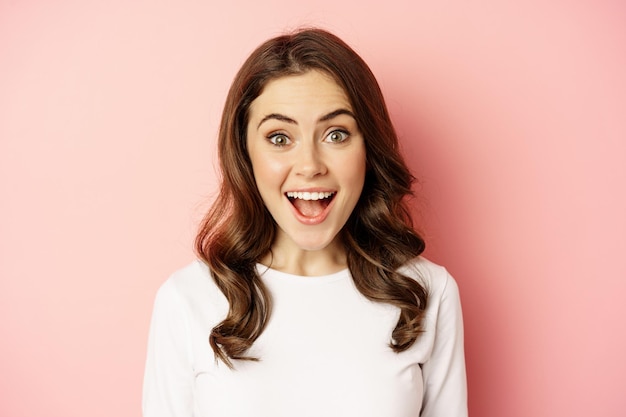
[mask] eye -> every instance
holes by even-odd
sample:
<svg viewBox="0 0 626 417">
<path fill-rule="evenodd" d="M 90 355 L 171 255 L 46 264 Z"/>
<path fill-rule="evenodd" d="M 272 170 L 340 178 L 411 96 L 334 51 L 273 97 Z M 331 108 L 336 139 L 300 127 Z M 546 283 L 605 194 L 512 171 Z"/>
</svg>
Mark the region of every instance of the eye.
<svg viewBox="0 0 626 417">
<path fill-rule="evenodd" d="M 343 142 L 349 138 L 349 133 L 345 131 L 341 130 L 332 130 L 326 137 L 325 141 L 333 143 L 339 143 Z"/>
<path fill-rule="evenodd" d="M 274 145 L 280 147 L 285 146 L 291 143 L 290 139 L 284 134 L 282 133 L 276 133 L 268 136 L 268 140 Z"/>
</svg>

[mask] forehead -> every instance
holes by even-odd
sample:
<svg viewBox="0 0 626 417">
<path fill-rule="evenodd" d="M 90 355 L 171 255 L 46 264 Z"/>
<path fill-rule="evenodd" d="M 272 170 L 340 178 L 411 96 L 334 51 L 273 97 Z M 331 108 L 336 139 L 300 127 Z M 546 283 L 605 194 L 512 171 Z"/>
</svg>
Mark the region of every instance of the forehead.
<svg viewBox="0 0 626 417">
<path fill-rule="evenodd" d="M 312 70 L 301 74 L 284 76 L 272 80 L 267 83 L 258 97 L 250 104 L 250 119 L 261 116 L 267 112 L 285 112 L 289 113 L 307 110 L 312 111 L 331 111 L 341 108 L 352 110 L 349 98 L 343 88 L 329 75 L 320 71 Z"/>
</svg>

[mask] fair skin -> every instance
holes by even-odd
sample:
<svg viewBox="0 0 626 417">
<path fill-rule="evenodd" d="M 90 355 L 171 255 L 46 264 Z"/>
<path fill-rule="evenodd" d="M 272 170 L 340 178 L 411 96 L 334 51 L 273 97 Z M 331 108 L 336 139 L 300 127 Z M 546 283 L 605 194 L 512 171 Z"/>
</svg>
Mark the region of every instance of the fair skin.
<svg viewBox="0 0 626 417">
<path fill-rule="evenodd" d="M 296 275 L 315 276 L 330 274 L 346 268 L 346 253 L 339 234 L 356 205 L 362 191 L 366 172 L 366 154 L 364 141 L 353 114 L 349 99 L 341 87 L 330 77 L 320 71 L 309 71 L 301 75 L 287 76 L 270 81 L 250 106 L 247 130 L 247 146 L 257 186 L 263 201 L 277 224 L 276 238 L 272 246 L 272 252 L 260 262 L 275 269 Z"/>
</svg>

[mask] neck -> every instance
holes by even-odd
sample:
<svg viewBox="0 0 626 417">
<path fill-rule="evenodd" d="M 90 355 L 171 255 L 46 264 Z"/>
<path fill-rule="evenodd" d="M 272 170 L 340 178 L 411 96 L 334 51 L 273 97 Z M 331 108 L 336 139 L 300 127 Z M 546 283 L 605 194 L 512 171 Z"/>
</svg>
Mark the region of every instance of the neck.
<svg viewBox="0 0 626 417">
<path fill-rule="evenodd" d="M 273 269 L 290 274 L 304 276 L 319 276 L 332 274 L 341 271 L 347 267 L 346 253 L 343 243 L 338 239 L 336 239 L 323 249 L 315 250 L 307 250 L 286 244 L 279 239 L 272 245 L 271 252 L 264 256 L 260 261 L 260 263 Z"/>
</svg>

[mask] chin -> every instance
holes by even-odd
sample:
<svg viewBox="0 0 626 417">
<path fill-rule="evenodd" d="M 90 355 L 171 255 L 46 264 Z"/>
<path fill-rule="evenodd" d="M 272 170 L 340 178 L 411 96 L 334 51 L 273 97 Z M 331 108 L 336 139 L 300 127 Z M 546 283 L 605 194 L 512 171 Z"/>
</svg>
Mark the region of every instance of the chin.
<svg viewBox="0 0 626 417">
<path fill-rule="evenodd" d="M 313 236 L 307 239 L 301 236 L 297 237 L 292 237 L 292 239 L 295 244 L 299 249 L 307 251 L 320 251 L 328 249 L 331 246 L 335 239 L 335 235 L 331 237 Z"/>
<path fill-rule="evenodd" d="M 295 242 L 298 248 L 305 251 L 320 251 L 324 250 L 328 248 L 330 244 L 330 242 L 321 242 L 323 243 L 315 242 Z"/>
</svg>

